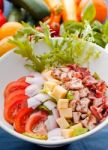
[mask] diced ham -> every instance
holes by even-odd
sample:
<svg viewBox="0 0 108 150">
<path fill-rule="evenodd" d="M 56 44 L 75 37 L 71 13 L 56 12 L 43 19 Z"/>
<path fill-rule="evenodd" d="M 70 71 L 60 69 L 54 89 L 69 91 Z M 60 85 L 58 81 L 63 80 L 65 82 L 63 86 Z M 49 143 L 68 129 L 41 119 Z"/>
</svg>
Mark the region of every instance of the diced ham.
<svg viewBox="0 0 108 150">
<path fill-rule="evenodd" d="M 80 100 L 81 101 L 77 103 L 77 105 L 76 110 L 81 112 L 86 113 L 88 112 L 89 108 L 90 99 L 86 98 L 83 98 Z"/>
<path fill-rule="evenodd" d="M 69 107 L 70 108 L 72 108 L 72 111 L 75 111 L 77 103 L 77 100 L 72 100 L 71 102 L 70 100 Z"/>
<path fill-rule="evenodd" d="M 87 114 L 83 114 L 85 113 L 81 114 L 81 119 L 85 119 L 87 116 Z"/>
<path fill-rule="evenodd" d="M 62 72 L 64 73 L 61 73 L 60 79 L 62 82 L 66 82 L 70 80 L 67 73 L 66 72 Z"/>
<path fill-rule="evenodd" d="M 89 118 L 88 127 L 86 127 L 90 130 L 94 129 L 96 127 L 97 121 L 96 119 L 92 114 Z"/>
<path fill-rule="evenodd" d="M 84 127 L 87 128 L 88 126 L 89 117 L 88 117 L 83 120 L 81 122 Z"/>
<path fill-rule="evenodd" d="M 65 83 L 65 85 L 66 89 L 71 90 L 78 90 L 82 88 L 83 88 L 82 80 L 76 78 L 72 78 L 72 80 L 70 81 Z"/>
<path fill-rule="evenodd" d="M 79 123 L 81 114 L 80 112 L 73 112 L 73 122 L 75 123 Z"/>
<path fill-rule="evenodd" d="M 88 87 L 93 85 L 94 84 L 98 83 L 98 82 L 95 78 L 90 75 L 91 76 L 86 76 L 83 81 L 86 86 Z"/>
<path fill-rule="evenodd" d="M 68 67 L 61 67 L 60 69 L 61 71 L 66 73 L 70 72 L 70 68 Z"/>
<path fill-rule="evenodd" d="M 80 96 L 81 98 L 86 97 L 89 93 L 89 92 L 88 88 L 84 88 L 80 90 Z"/>
<path fill-rule="evenodd" d="M 79 100 L 80 99 L 80 95 L 79 91 L 72 91 L 73 96 L 74 94 L 74 99 Z"/>
<path fill-rule="evenodd" d="M 60 69 L 56 68 L 52 70 L 51 74 L 54 78 L 59 80 L 62 72 Z"/>
</svg>

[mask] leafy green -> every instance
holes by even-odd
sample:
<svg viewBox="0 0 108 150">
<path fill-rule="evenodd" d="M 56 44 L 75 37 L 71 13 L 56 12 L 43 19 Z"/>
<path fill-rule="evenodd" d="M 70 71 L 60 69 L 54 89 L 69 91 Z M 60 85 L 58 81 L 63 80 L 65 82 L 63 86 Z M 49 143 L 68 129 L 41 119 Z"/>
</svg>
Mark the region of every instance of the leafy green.
<svg viewBox="0 0 108 150">
<path fill-rule="evenodd" d="M 94 5 L 92 1 L 88 1 L 88 3 L 81 14 L 82 16 L 82 20 L 89 20 L 87 21 L 92 22 L 95 18 L 96 14 L 96 10 Z"/>
<path fill-rule="evenodd" d="M 96 80 L 100 80 L 100 76 L 95 72 L 94 72 L 93 76 Z"/>
<path fill-rule="evenodd" d="M 42 72 L 44 69 L 48 69 L 51 67 L 56 67 L 61 65 L 70 64 L 77 64 L 82 65 L 89 62 L 91 58 L 95 59 L 99 57 L 99 53 L 94 47 L 86 42 L 85 39 L 86 36 L 82 36 L 85 38 L 80 39 L 76 36 L 72 34 L 71 36 L 66 32 L 61 39 L 62 40 L 55 39 L 51 39 L 50 35 L 50 31 L 48 26 L 46 24 L 40 23 L 41 27 L 43 32 L 40 32 L 35 29 L 29 25 L 28 24 L 24 24 L 24 28 L 18 32 L 17 33 L 11 41 L 12 42 L 17 46 L 15 50 L 15 52 L 25 58 L 27 62 L 26 66 L 36 71 Z M 34 50 L 33 44 L 34 46 L 37 41 L 42 40 L 50 47 L 50 51 L 47 52 L 40 55 L 37 54 Z M 32 35 L 32 39 L 31 37 Z"/>
<path fill-rule="evenodd" d="M 66 98 L 70 100 L 73 100 L 74 99 L 74 95 L 73 95 L 72 91 L 69 91 L 67 94 Z"/>
</svg>

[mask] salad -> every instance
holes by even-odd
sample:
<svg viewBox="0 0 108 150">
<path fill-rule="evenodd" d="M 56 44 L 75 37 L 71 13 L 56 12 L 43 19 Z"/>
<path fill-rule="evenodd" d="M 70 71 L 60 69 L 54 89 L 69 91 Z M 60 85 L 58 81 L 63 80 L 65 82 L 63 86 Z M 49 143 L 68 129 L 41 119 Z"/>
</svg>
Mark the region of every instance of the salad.
<svg viewBox="0 0 108 150">
<path fill-rule="evenodd" d="M 106 83 L 96 74 L 98 73 L 91 74 L 88 68 L 75 64 L 70 64 L 66 65 L 62 65 L 45 70 L 40 73 L 36 72 L 30 74 L 15 81 L 13 81 L 7 85 L 4 91 L 4 117 L 6 121 L 12 125 L 15 131 L 29 137 L 38 139 L 43 140 L 53 140 L 69 138 L 75 137 L 90 131 L 100 124 L 103 120 L 104 121 L 108 114 L 108 98 L 107 93 L 108 87 Z"/>
</svg>

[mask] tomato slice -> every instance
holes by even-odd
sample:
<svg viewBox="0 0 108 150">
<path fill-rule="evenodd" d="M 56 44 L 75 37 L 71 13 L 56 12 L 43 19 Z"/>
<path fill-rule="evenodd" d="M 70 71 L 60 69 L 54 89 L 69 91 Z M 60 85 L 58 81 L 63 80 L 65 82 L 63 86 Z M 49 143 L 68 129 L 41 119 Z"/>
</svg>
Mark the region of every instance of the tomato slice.
<svg viewBox="0 0 108 150">
<path fill-rule="evenodd" d="M 14 124 L 14 128 L 17 132 L 22 133 L 26 132 L 25 131 L 25 125 L 29 117 L 34 110 L 31 108 L 23 108 L 23 110 L 22 108 L 16 117 L 15 116 Z"/>
<path fill-rule="evenodd" d="M 5 99 L 5 104 L 9 103 L 9 102 L 14 100 L 15 98 L 16 100 L 16 97 L 24 96 L 25 94 L 25 90 L 23 89 L 19 90 L 17 90 L 9 94 Z M 28 96 L 27 97 L 28 99 Z"/>
<path fill-rule="evenodd" d="M 5 89 L 4 94 L 5 98 L 11 93 L 17 90 L 21 89 L 25 89 L 29 84 L 25 82 L 21 82 L 15 81 L 17 82 L 11 82 L 10 85 L 9 83 Z"/>
<path fill-rule="evenodd" d="M 15 101 L 12 101 L 5 106 L 4 113 L 5 120 L 11 124 L 15 123 L 14 122 L 14 120 L 19 111 L 23 108 L 27 107 L 27 97 L 25 96 L 21 96 L 19 97 L 15 97 L 17 98 L 13 100 Z"/>
<path fill-rule="evenodd" d="M 33 134 L 37 133 L 35 134 L 39 133 L 37 134 L 43 134 L 41 135 L 46 134 L 47 130 L 46 132 L 46 128 L 44 122 L 47 118 L 47 113 L 43 111 L 38 111 L 40 112 L 37 112 L 31 115 L 29 119 L 28 119 L 26 124 L 25 127 L 25 131 L 28 133 L 35 133 Z M 39 126 L 40 124 L 40 128 Z"/>
</svg>

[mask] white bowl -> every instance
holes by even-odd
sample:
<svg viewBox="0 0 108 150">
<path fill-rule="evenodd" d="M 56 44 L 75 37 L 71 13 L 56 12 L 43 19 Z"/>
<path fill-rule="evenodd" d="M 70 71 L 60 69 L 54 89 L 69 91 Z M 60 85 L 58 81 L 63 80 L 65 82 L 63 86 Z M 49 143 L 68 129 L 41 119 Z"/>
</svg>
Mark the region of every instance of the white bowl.
<svg viewBox="0 0 108 150">
<path fill-rule="evenodd" d="M 100 124 L 94 129 L 82 135 L 68 139 L 59 140 L 47 141 L 34 139 L 27 137 L 24 136 L 14 131 L 11 125 L 8 124 L 4 119 L 3 112 L 4 108 L 4 104 L 3 91 L 6 85 L 10 82 L 17 79 L 22 76 L 26 75 L 30 72 L 24 67 L 25 62 L 23 58 L 17 55 L 12 51 L 10 52 L 7 53 L 7 54 L 0 58 L 0 126 L 9 133 L 23 140 L 40 145 L 46 147 L 56 147 L 71 143 L 77 140 L 79 140 L 93 134 L 104 127 L 108 122 L 108 118 L 106 118 L 106 120 Z M 97 50 L 101 51 L 101 56 L 98 60 L 94 61 L 91 61 L 89 67 L 92 72 L 97 72 L 103 80 L 105 80 L 108 84 L 108 69 L 107 71 L 108 65 L 108 53 L 102 48 L 96 45 L 94 45 L 97 49 Z M 44 51 L 42 50 L 49 50 L 48 46 L 42 42 L 41 42 L 36 45 L 36 51 L 39 52 L 43 53 Z"/>
</svg>

